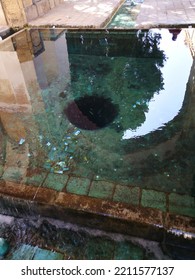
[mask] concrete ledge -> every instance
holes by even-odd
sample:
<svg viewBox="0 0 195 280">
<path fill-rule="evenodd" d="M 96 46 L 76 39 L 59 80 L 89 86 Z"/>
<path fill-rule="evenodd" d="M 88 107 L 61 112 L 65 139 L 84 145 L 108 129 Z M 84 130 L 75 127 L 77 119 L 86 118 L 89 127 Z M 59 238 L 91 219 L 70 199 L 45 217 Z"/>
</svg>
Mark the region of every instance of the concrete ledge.
<svg viewBox="0 0 195 280">
<path fill-rule="evenodd" d="M 59 192 L 49 188 L 31 186 L 10 182 L 0 181 L 0 213 L 19 217 L 40 216 L 53 218 L 94 228 L 103 229 L 109 231 L 131 235 L 162 242 L 166 233 L 171 234 L 169 231 L 173 229 L 185 232 L 195 233 L 195 218 L 187 217 L 181 215 L 177 215 L 146 207 L 132 205 L 125 203 L 110 201 L 81 195 L 77 195 L 63 192 Z"/>
</svg>

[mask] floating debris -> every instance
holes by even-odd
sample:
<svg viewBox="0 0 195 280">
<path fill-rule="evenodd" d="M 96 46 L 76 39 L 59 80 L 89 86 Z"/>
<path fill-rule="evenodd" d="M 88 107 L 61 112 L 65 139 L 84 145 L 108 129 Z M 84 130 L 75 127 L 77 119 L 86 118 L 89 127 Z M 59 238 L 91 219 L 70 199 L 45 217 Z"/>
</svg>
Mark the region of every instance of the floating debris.
<svg viewBox="0 0 195 280">
<path fill-rule="evenodd" d="M 25 141 L 24 137 L 23 139 L 22 137 L 19 142 L 19 145 L 22 145 Z"/>
<path fill-rule="evenodd" d="M 76 136 L 80 134 L 81 132 L 82 131 L 78 130 L 74 132 L 75 137 Z"/>
<path fill-rule="evenodd" d="M 54 170 L 54 173 L 59 174 L 63 174 L 63 171 L 61 170 Z"/>
</svg>

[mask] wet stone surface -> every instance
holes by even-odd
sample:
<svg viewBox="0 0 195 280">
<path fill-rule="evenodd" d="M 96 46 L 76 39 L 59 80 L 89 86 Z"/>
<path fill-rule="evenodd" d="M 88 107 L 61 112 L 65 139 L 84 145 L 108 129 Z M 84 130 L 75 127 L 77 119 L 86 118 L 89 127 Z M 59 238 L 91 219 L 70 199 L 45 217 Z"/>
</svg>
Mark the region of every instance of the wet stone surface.
<svg viewBox="0 0 195 280">
<path fill-rule="evenodd" d="M 67 182 L 69 177 L 66 175 L 53 174 L 49 173 L 47 177 L 43 184 L 43 187 L 51 188 L 56 190 L 58 191 L 62 191 L 62 190 L 65 186 Z"/>
<path fill-rule="evenodd" d="M 143 190 L 142 192 L 142 196 L 141 203 L 143 207 L 148 207 L 155 208 L 159 209 L 164 212 L 166 211 L 166 197 L 165 193 L 161 192 L 159 192 L 151 190 Z"/>
<path fill-rule="evenodd" d="M 85 227 L 80 227 L 74 224 L 67 224 L 56 220 L 44 219 L 18 219 L 5 216 L 0 216 L 0 234 L 1 238 L 4 238 L 9 245 L 9 250 L 4 251 L 4 253 L 0 258 L 7 259 L 24 259 L 29 260 L 31 259 L 42 260 L 79 259 L 99 260 L 108 259 L 122 260 L 167 259 L 195 259 L 194 249 L 195 247 L 195 241 L 193 240 L 183 239 L 177 240 L 177 238 L 170 234 L 162 244 L 157 242 L 142 239 L 120 234 L 116 234 L 92 229 Z"/>
<path fill-rule="evenodd" d="M 115 191 L 114 195 L 113 200 L 119 202 L 123 202 L 135 205 L 137 205 L 139 204 L 139 200 L 140 192 L 139 188 L 133 187 L 124 186 L 120 185 L 117 185 L 115 189 Z"/>
<path fill-rule="evenodd" d="M 66 187 L 66 191 L 74 194 L 83 195 L 87 195 L 89 191 L 90 184 L 90 180 L 88 178 L 76 177 L 71 177 L 68 182 Z"/>
<path fill-rule="evenodd" d="M 128 236 L 115 234 L 97 230 L 92 230 L 88 228 L 78 227 L 77 225 L 67 224 L 58 221 L 42 219 L 35 220 L 31 219 L 12 219 L 11 223 L 7 223 L 5 219 L 1 215 L 0 220 L 0 235 L 8 241 L 10 245 L 9 250 L 3 256 L 4 259 L 35 259 L 39 260 L 44 259 L 87 259 L 91 260 L 100 259 L 150 259 L 151 257 L 154 259 L 165 259 L 170 258 L 161 252 L 160 245 L 156 242 L 148 241 Z"/>
<path fill-rule="evenodd" d="M 0 258 L 2 258 L 8 253 L 9 249 L 9 244 L 6 239 L 2 238 L 0 238 Z"/>
</svg>

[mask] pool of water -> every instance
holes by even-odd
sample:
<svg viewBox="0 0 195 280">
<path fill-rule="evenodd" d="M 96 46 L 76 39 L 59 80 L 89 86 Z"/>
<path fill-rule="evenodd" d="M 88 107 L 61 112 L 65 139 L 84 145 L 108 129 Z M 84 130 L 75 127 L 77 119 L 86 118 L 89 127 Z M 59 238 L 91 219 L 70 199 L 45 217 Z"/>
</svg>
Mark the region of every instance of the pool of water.
<svg viewBox="0 0 195 280">
<path fill-rule="evenodd" d="M 1 175 L 3 180 L 15 180 L 19 182 L 24 182 L 29 174 L 42 172 L 72 175 L 134 186 L 168 192 L 174 192 L 195 196 L 195 171 L 194 127 L 195 123 L 194 114 L 194 80 L 195 70 L 193 62 L 192 43 L 195 39 L 193 35 L 194 29 L 171 30 L 165 29 L 115 31 L 111 30 L 89 31 L 70 31 L 59 29 L 53 29 L 41 30 L 34 29 L 23 31 L 2 42 L 0 46 L 0 112 L 1 126 L 0 135 L 1 147 L 0 153 Z"/>
</svg>

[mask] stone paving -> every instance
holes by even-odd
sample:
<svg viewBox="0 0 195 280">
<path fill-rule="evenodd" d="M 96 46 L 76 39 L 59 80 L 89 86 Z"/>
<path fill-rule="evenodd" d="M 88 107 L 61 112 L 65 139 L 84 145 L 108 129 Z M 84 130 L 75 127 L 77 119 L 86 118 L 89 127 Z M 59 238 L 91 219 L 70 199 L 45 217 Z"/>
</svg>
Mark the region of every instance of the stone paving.
<svg viewBox="0 0 195 280">
<path fill-rule="evenodd" d="M 66 0 L 63 3 L 57 6 L 41 17 L 31 21 L 29 21 L 29 25 L 34 26 L 56 26 L 79 27 L 93 27 L 95 28 L 104 27 L 106 23 L 118 8 L 123 1 L 119 0 L 76 0 L 72 1 Z"/>
<path fill-rule="evenodd" d="M 64 0 L 64 2 L 55 7 L 41 17 L 27 22 L 31 26 L 57 26 L 66 27 L 89 28 L 100 28 L 105 27 L 112 17 L 120 7 L 124 0 Z M 187 25 L 195 25 L 195 0 L 146 0 L 139 6 L 139 10 L 133 12 L 138 16 L 135 20 L 135 28 L 148 28 L 154 26 Z M 9 30 L 8 26 L 0 26 L 0 36 L 3 37 L 5 32 Z"/>
<path fill-rule="evenodd" d="M 0 259 L 11 260 L 66 260 L 71 260 L 76 259 L 85 260 L 104 259 L 125 260 L 129 259 L 133 260 L 146 259 L 167 259 L 171 258 L 172 252 L 168 253 L 164 253 L 160 243 L 119 234 L 115 234 L 102 231 L 97 231 L 86 228 L 47 219 L 32 220 L 21 219 L 0 215 Z"/>
<path fill-rule="evenodd" d="M 141 9 L 136 20 L 136 27 L 149 27 L 159 25 L 190 25 L 195 24 L 195 0 L 144 0 L 144 2 L 141 6 Z"/>
<path fill-rule="evenodd" d="M 105 27 L 105 25 L 120 6 L 123 1 L 119 0 L 97 0 L 76 0 L 72 1 L 70 0 L 66 0 L 64 3 L 59 5 L 43 16 L 35 20 L 29 22 L 29 25 L 38 26 L 54 25 L 58 26 L 79 27 L 97 27 L 95 28 Z M 149 27 L 159 25 L 188 25 L 195 24 L 195 0 L 145 0 L 143 2 L 135 24 L 136 28 L 145 27 Z"/>
</svg>

